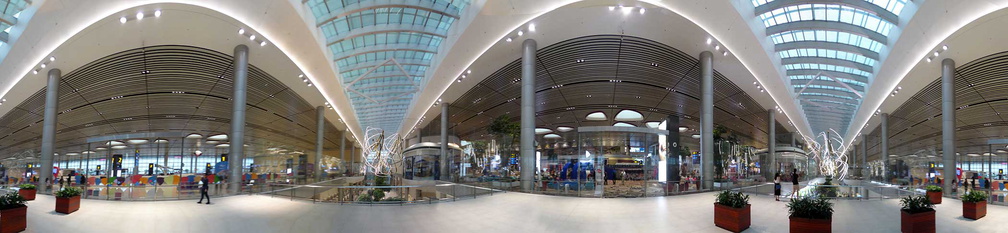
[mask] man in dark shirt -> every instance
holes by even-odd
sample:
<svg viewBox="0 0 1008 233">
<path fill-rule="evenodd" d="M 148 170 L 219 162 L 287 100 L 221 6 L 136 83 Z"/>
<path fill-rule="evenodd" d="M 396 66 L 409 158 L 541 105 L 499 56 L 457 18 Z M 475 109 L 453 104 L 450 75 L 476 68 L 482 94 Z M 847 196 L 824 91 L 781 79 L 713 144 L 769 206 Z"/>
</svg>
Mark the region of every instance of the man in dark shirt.
<svg viewBox="0 0 1008 233">
<path fill-rule="evenodd" d="M 202 177 L 200 181 L 201 183 L 200 189 L 201 197 L 200 201 L 197 203 L 202 203 L 204 196 L 207 200 L 206 204 L 210 205 L 210 198 L 208 195 L 208 180 L 205 176 L 203 177 Z"/>
</svg>

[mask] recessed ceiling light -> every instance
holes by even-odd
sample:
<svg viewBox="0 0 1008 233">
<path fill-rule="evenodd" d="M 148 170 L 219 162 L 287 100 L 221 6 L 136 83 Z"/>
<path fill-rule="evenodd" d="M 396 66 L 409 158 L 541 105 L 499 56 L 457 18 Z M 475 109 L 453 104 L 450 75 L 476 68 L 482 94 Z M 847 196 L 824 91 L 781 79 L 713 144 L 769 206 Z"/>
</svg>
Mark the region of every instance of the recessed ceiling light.
<svg viewBox="0 0 1008 233">
<path fill-rule="evenodd" d="M 38 74 L 38 70 L 33 70 L 33 74 Z"/>
<path fill-rule="evenodd" d="M 712 42 L 712 39 L 711 38 L 707 38 L 706 42 L 709 46 Z"/>
<path fill-rule="evenodd" d="M 506 42 L 512 42 L 512 40 L 509 36 L 509 38 L 506 38 Z"/>
<path fill-rule="evenodd" d="M 54 61 L 55 59 L 54 55 L 53 57 L 52 55 L 49 59 L 50 61 Z"/>
<path fill-rule="evenodd" d="M 517 33 L 518 36 L 523 36 L 524 32 L 521 30 L 520 29 Z"/>
<path fill-rule="evenodd" d="M 719 50 L 720 48 L 720 46 L 719 45 L 715 45 L 715 50 Z"/>
<path fill-rule="evenodd" d="M 640 8 L 639 11 L 639 12 L 642 16 L 645 12 L 645 8 Z"/>
<path fill-rule="evenodd" d="M 139 20 L 143 19 L 144 15 L 143 12 L 139 12 L 136 14 L 137 20 Z"/>
<path fill-rule="evenodd" d="M 471 74 L 471 70 L 467 70 L 466 74 L 467 72 L 467 74 Z"/>
<path fill-rule="evenodd" d="M 41 68 L 45 68 L 46 66 L 45 62 L 44 64 L 43 62 L 40 66 Z"/>
<path fill-rule="evenodd" d="M 267 42 L 266 41 L 262 41 L 261 43 L 260 41 L 260 46 L 265 46 Z"/>
<path fill-rule="evenodd" d="M 122 23 L 125 23 L 127 21 L 126 17 L 122 17 L 118 20 Z"/>
<path fill-rule="evenodd" d="M 943 45 L 942 48 L 943 51 L 948 49 L 948 46 L 947 45 Z"/>
<path fill-rule="evenodd" d="M 162 12 L 160 11 L 162 10 L 156 10 L 154 13 L 155 17 L 160 17 Z"/>
<path fill-rule="evenodd" d="M 239 34 L 244 34 L 245 30 L 242 28 L 241 27 L 238 31 Z"/>
<path fill-rule="evenodd" d="M 928 60 L 926 61 L 930 63 L 932 60 L 933 59 L 929 57 L 925 60 Z"/>
<path fill-rule="evenodd" d="M 608 10 L 611 11 L 615 10 L 615 6 L 610 6 L 609 5 Z"/>
<path fill-rule="evenodd" d="M 536 28 L 535 24 L 533 23 L 534 24 L 529 24 L 528 29 L 531 32 L 535 32 Z"/>
<path fill-rule="evenodd" d="M 937 51 L 932 54 L 936 57 L 939 55 L 939 51 L 938 53 Z"/>
<path fill-rule="evenodd" d="M 248 38 L 251 40 L 255 40 L 256 36 L 254 35 L 252 35 Z"/>
</svg>

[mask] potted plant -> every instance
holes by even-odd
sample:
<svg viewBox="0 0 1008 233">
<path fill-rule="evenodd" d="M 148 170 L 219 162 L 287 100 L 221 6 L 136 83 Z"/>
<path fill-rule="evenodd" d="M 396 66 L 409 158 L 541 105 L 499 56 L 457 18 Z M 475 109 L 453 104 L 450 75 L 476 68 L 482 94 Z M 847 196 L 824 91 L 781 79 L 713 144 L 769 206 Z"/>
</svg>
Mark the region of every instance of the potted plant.
<svg viewBox="0 0 1008 233">
<path fill-rule="evenodd" d="M 941 204 L 942 200 L 942 192 L 943 190 L 941 186 L 933 185 L 929 185 L 925 187 L 926 193 L 926 194 L 928 198 L 932 204 Z"/>
<path fill-rule="evenodd" d="M 920 232 L 935 232 L 935 213 L 934 206 L 929 196 L 919 195 L 913 195 L 901 198 L 901 232 L 905 233 Z"/>
<path fill-rule="evenodd" d="M 25 198 L 20 194 L 11 192 L 0 196 L 0 233 L 11 233 L 24 231 L 26 228 L 26 211 Z"/>
<path fill-rule="evenodd" d="M 26 200 L 35 200 L 37 189 L 36 191 L 36 186 L 33 184 L 20 184 L 19 187 L 18 194 L 22 196 Z"/>
<path fill-rule="evenodd" d="M 749 228 L 751 224 L 751 206 L 749 203 L 749 196 L 739 192 L 733 192 L 728 189 L 717 194 L 717 198 L 714 204 L 714 221 L 715 225 L 724 229 L 734 232 L 740 232 Z"/>
<path fill-rule="evenodd" d="M 831 232 L 831 220 L 833 212 L 832 203 L 826 199 L 815 196 L 806 196 L 793 199 L 786 205 L 789 210 L 789 228 L 790 232 L 823 232 L 827 233 Z"/>
<path fill-rule="evenodd" d="M 987 202 L 987 193 L 982 191 L 970 191 L 965 194 L 961 196 L 963 204 L 963 217 L 976 220 L 985 216 L 987 211 L 986 212 Z"/>
<path fill-rule="evenodd" d="M 80 208 L 80 197 L 82 190 L 78 188 L 72 187 L 68 187 L 60 190 L 54 193 L 56 197 L 56 204 L 55 208 L 56 212 L 67 214 L 72 213 L 76 211 Z"/>
</svg>

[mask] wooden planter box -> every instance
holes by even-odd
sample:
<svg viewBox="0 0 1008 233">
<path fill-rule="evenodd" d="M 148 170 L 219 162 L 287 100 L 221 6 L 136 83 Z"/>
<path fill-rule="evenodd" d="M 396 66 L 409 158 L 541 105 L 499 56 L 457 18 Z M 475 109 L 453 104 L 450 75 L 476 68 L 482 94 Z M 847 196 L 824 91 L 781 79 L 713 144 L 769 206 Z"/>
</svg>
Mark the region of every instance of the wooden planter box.
<svg viewBox="0 0 1008 233">
<path fill-rule="evenodd" d="M 26 229 L 26 212 L 27 206 L 15 208 L 12 209 L 0 210 L 0 233 L 10 233 L 21 232 Z"/>
<path fill-rule="evenodd" d="M 74 196 L 72 197 L 57 197 L 56 202 L 55 211 L 61 213 L 68 214 L 72 213 L 76 211 L 80 208 L 80 202 L 81 196 Z"/>
<path fill-rule="evenodd" d="M 831 219 L 811 219 L 795 217 L 789 217 L 790 221 L 789 226 L 789 232 L 796 233 L 832 233 Z"/>
<path fill-rule="evenodd" d="M 927 191 L 926 194 L 928 198 L 932 204 L 941 204 L 942 202 L 942 192 L 939 192 Z"/>
<path fill-rule="evenodd" d="M 963 217 L 971 219 L 976 220 L 986 216 L 987 210 L 987 201 L 982 201 L 980 202 L 974 202 L 976 203 L 968 202 L 963 202 Z"/>
<path fill-rule="evenodd" d="M 901 232 L 906 233 L 932 233 L 936 232 L 935 217 L 935 211 L 933 210 L 927 212 L 917 213 L 911 214 L 905 211 L 901 210 Z"/>
<path fill-rule="evenodd" d="M 36 189 L 19 189 L 18 192 L 18 194 L 22 196 L 26 200 L 35 200 L 37 191 Z"/>
<path fill-rule="evenodd" d="M 734 208 L 714 203 L 714 221 L 715 225 L 731 232 L 740 232 L 749 228 L 751 224 L 751 204 L 741 208 Z"/>
</svg>

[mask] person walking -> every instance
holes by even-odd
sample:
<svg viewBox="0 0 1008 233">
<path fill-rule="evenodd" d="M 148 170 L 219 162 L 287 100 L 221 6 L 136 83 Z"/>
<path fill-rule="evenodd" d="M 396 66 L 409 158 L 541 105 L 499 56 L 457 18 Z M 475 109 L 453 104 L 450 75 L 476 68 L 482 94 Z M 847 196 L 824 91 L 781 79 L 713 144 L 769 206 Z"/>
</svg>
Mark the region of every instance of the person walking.
<svg viewBox="0 0 1008 233">
<path fill-rule="evenodd" d="M 208 194 L 208 180 L 205 176 L 201 178 L 200 182 L 201 184 L 200 188 L 201 198 L 199 202 L 196 202 L 201 204 L 203 200 L 204 196 L 207 200 L 206 204 L 209 205 L 210 203 L 210 198 Z"/>
<path fill-rule="evenodd" d="M 795 169 L 797 168 L 793 169 L 792 177 L 793 191 L 793 195 L 796 199 L 798 197 L 798 193 L 800 189 L 799 182 L 800 177 L 799 176 L 797 169 Z"/>
<path fill-rule="evenodd" d="M 780 201 L 781 189 L 782 188 L 780 182 L 781 182 L 780 173 L 778 172 L 779 173 L 775 173 L 774 180 L 774 191 L 775 199 L 776 201 Z"/>
</svg>

